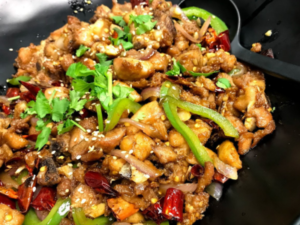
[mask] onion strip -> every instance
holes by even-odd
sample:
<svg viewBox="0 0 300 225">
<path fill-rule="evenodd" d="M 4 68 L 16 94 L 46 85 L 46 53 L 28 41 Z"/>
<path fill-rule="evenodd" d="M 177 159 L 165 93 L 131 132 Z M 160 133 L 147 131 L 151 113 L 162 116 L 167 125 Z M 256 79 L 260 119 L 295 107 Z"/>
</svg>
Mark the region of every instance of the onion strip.
<svg viewBox="0 0 300 225">
<path fill-rule="evenodd" d="M 187 32 L 184 28 L 175 21 L 174 22 L 175 28 L 181 33 L 182 33 L 183 36 L 192 42 L 197 43 L 201 42 L 199 41 L 201 40 L 198 40 L 193 37 L 189 34 Z"/>
</svg>

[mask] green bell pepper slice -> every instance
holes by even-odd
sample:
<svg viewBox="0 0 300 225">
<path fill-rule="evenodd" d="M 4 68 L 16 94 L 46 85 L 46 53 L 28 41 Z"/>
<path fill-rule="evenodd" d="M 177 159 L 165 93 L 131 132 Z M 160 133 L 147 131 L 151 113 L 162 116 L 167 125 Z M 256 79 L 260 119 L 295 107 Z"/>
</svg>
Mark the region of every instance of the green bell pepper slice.
<svg viewBox="0 0 300 225">
<path fill-rule="evenodd" d="M 107 132 L 111 130 L 116 126 L 119 121 L 121 116 L 126 109 L 133 113 L 137 112 L 141 107 L 141 105 L 129 99 L 125 98 L 123 99 L 118 99 L 114 101 L 114 102 L 109 108 L 108 113 L 107 111 L 108 116 L 105 129 L 105 132 Z"/>
<path fill-rule="evenodd" d="M 226 25 L 220 18 L 205 10 L 197 7 L 188 7 L 182 9 L 185 14 L 188 18 L 190 18 L 194 16 L 199 17 L 205 20 L 207 20 L 210 15 L 211 17 L 211 25 L 217 33 L 218 35 L 223 32 L 229 29 L 228 28 Z"/>
<path fill-rule="evenodd" d="M 68 198 L 66 199 L 59 199 L 51 210 L 47 217 L 42 221 L 39 220 L 36 214 L 32 208 L 28 211 L 25 217 L 25 219 L 23 223 L 23 225 L 59 225 L 62 219 L 66 217 L 68 214 L 70 210 L 70 199 Z"/>
<path fill-rule="evenodd" d="M 84 211 L 80 208 L 73 208 L 72 213 L 74 221 L 76 225 L 107 225 L 113 223 L 113 217 L 106 217 L 102 216 L 95 219 L 90 219 L 85 216 Z"/>
<path fill-rule="evenodd" d="M 237 138 L 240 135 L 230 122 L 224 117 L 220 114 L 208 108 L 197 105 L 187 102 L 179 100 L 180 90 L 178 86 L 167 81 L 162 84 L 161 90 L 161 99 L 164 110 L 168 119 L 172 125 L 184 138 L 187 142 L 191 150 L 200 164 L 204 166 L 205 162 L 209 161 L 212 162 L 212 159 L 209 157 L 205 148 L 201 143 L 196 135 L 185 123 L 181 121 L 177 113 L 177 107 L 181 108 L 190 112 L 212 120 L 222 128 L 226 136 Z"/>
</svg>

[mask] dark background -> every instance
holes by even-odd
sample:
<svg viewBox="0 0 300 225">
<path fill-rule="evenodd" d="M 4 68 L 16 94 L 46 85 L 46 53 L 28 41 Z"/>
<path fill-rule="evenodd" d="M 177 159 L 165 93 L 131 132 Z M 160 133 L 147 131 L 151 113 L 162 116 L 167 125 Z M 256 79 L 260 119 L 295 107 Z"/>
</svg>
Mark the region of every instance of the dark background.
<svg viewBox="0 0 300 225">
<path fill-rule="evenodd" d="M 198 224 L 207 225 L 263 225 L 270 224 L 275 225 L 298 224 L 296 221 L 300 213 L 300 119 L 299 84 L 291 81 L 277 79 L 266 75 L 267 92 L 275 109 L 274 116 L 277 127 L 276 132 L 266 138 L 254 149 L 250 151 L 247 155 L 242 157 L 243 163 L 243 169 L 239 172 L 239 181 L 230 181 L 225 185 L 223 198 L 219 202 L 212 200 L 203 220 Z M 108 1 L 93 0 L 91 4 L 82 4 L 81 0 L 77 2 L 78 4 L 70 3 L 66 0 L 0 0 L 0 84 L 4 85 L 6 80 L 14 73 L 13 63 L 17 55 L 16 50 L 32 43 L 37 44 L 48 36 L 50 32 L 62 26 L 66 21 L 66 16 L 71 14 L 75 15 L 86 21 L 91 18 L 95 8 L 99 3 Z M 300 28 L 299 24 L 300 18 L 300 0 L 235 0 L 240 10 L 242 21 L 241 43 L 248 49 L 255 42 L 261 41 L 263 48 L 272 48 L 277 59 L 300 66 Z M 74 14 L 73 10 L 80 4 L 85 8 L 84 12 Z M 265 37 L 264 33 L 271 29 L 274 34 L 269 38 Z M 198 0 L 196 6 L 201 7 L 201 2 L 206 0 Z M 10 47 L 14 51 L 9 51 Z"/>
</svg>

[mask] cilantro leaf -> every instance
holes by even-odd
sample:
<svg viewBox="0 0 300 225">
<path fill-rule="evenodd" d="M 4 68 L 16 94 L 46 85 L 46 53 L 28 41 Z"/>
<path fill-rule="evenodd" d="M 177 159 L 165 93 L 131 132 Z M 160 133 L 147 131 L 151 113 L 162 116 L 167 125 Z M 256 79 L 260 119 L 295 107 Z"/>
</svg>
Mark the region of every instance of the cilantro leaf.
<svg viewBox="0 0 300 225">
<path fill-rule="evenodd" d="M 32 101 L 30 101 L 27 105 L 27 107 L 24 113 L 24 118 L 28 115 L 32 115 L 37 114 L 36 109 L 36 102 Z"/>
<path fill-rule="evenodd" d="M 172 58 L 173 62 L 173 69 L 169 71 L 166 72 L 166 74 L 170 76 L 179 75 L 181 73 L 183 73 L 187 71 L 179 62 L 177 62 L 175 58 Z"/>
<path fill-rule="evenodd" d="M 53 121 L 58 122 L 62 120 L 63 120 L 65 114 L 70 104 L 70 101 L 66 98 L 60 100 L 59 98 L 55 98 L 54 97 L 53 102 L 52 119 Z"/>
<path fill-rule="evenodd" d="M 145 33 L 153 29 L 157 22 L 157 21 L 152 22 L 150 21 L 147 22 L 139 25 L 136 31 L 137 34 L 140 35 Z"/>
<path fill-rule="evenodd" d="M 128 50 L 133 48 L 133 44 L 131 42 L 127 42 L 121 39 L 120 42 L 125 50 Z"/>
<path fill-rule="evenodd" d="M 67 75 L 73 78 L 82 77 L 84 76 L 95 75 L 95 71 L 90 69 L 81 63 L 79 62 L 77 63 L 73 63 L 68 69 L 66 73 L 66 75 Z"/>
<path fill-rule="evenodd" d="M 216 86 L 217 86 L 223 89 L 226 89 L 231 87 L 230 81 L 228 79 L 224 78 L 219 78 L 217 81 Z"/>
<path fill-rule="evenodd" d="M 76 55 L 77 57 L 81 57 L 86 51 L 90 49 L 90 48 L 83 45 L 79 45 L 81 46 L 76 50 Z"/>
<path fill-rule="evenodd" d="M 75 110 L 75 111 L 79 111 L 83 108 L 87 101 L 87 99 L 80 100 L 81 96 L 79 92 L 74 91 L 76 90 L 71 90 L 73 91 L 70 91 L 70 98 L 71 102 L 70 103 L 69 108 Z"/>
<path fill-rule="evenodd" d="M 139 121 L 144 119 L 145 117 L 145 116 L 144 112 L 139 112 L 137 115 L 137 116 L 134 120 L 138 122 Z"/>
<path fill-rule="evenodd" d="M 108 66 L 112 65 L 112 60 L 108 60 L 107 62 L 107 55 L 103 53 L 97 53 L 96 55 L 99 61 L 100 65 L 104 66 Z"/>
<path fill-rule="evenodd" d="M 92 88 L 93 88 L 93 83 L 88 83 L 82 79 L 75 79 L 72 81 L 72 85 L 75 91 L 79 92 L 81 95 L 85 95 L 83 94 L 87 92 Z"/>
<path fill-rule="evenodd" d="M 113 30 L 117 32 L 118 36 L 119 39 L 120 37 L 120 39 L 124 37 L 126 34 L 124 31 L 116 27 L 113 29 Z"/>
<path fill-rule="evenodd" d="M 151 20 L 153 17 L 149 15 L 137 15 L 139 16 L 130 15 L 129 26 L 133 21 L 135 25 L 136 28 L 139 24 L 145 23 Z"/>
<path fill-rule="evenodd" d="M 22 81 L 26 82 L 32 79 L 31 78 L 30 76 L 20 76 L 18 77 L 17 77 L 10 79 L 7 80 L 8 83 L 15 86 L 20 85 L 20 82 L 18 81 Z"/>
<path fill-rule="evenodd" d="M 44 118 L 46 115 L 51 113 L 51 108 L 49 102 L 42 91 L 39 91 L 36 97 L 36 101 L 35 108 L 37 114 L 40 118 Z"/>
<path fill-rule="evenodd" d="M 35 147 L 36 148 L 39 150 L 41 150 L 46 143 L 47 143 L 51 132 L 51 129 L 49 127 L 45 127 L 41 130 L 43 131 L 38 135 Z"/>
<path fill-rule="evenodd" d="M 44 126 L 45 128 L 46 124 L 42 119 L 39 119 L 36 124 L 35 130 L 36 128 L 37 131 L 41 131 L 43 128 Z"/>
<path fill-rule="evenodd" d="M 220 71 L 215 71 L 207 73 L 198 73 L 191 71 L 188 72 L 193 76 L 205 76 L 206 77 L 215 73 L 219 72 Z"/>
<path fill-rule="evenodd" d="M 122 16 L 112 16 L 111 18 L 113 19 L 115 23 L 122 27 L 126 26 L 126 22 L 124 21 Z"/>
<path fill-rule="evenodd" d="M 58 133 L 59 135 L 65 133 L 69 131 L 73 128 L 74 124 L 72 123 L 70 119 L 68 119 L 63 123 L 59 124 L 57 127 Z"/>
<path fill-rule="evenodd" d="M 123 98 L 127 98 L 134 90 L 134 89 L 129 87 L 123 86 L 119 84 L 118 84 L 114 86 L 113 87 L 112 91 L 114 96 L 116 99 L 121 98 L 121 99 Z"/>
</svg>

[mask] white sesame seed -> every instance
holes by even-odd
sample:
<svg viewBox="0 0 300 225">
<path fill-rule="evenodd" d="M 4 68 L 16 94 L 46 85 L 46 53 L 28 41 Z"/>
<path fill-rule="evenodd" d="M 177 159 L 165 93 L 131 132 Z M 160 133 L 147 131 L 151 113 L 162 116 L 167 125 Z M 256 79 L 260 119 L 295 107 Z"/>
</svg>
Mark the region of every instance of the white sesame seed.
<svg viewBox="0 0 300 225">
<path fill-rule="evenodd" d="M 76 10 L 74 10 L 75 15 L 77 13 L 79 12 Z"/>
<path fill-rule="evenodd" d="M 13 48 L 9 48 L 9 51 L 13 51 Z"/>
<path fill-rule="evenodd" d="M 115 156 L 113 156 L 113 159 L 116 160 L 118 158 Z"/>
<path fill-rule="evenodd" d="M 157 30 L 160 30 L 160 26 L 157 26 Z"/>
<path fill-rule="evenodd" d="M 85 141 L 89 141 L 89 139 L 87 138 L 85 138 Z"/>
<path fill-rule="evenodd" d="M 81 155 L 78 155 L 76 158 L 78 161 L 81 157 Z"/>
<path fill-rule="evenodd" d="M 51 154 L 55 154 L 56 152 L 57 151 L 52 151 Z"/>
<path fill-rule="evenodd" d="M 125 157 L 126 158 L 128 158 L 129 157 L 128 153 Z"/>
<path fill-rule="evenodd" d="M 65 192 L 68 193 L 69 191 L 69 189 L 66 189 Z"/>
<path fill-rule="evenodd" d="M 36 187 L 33 187 L 33 192 L 37 191 L 36 190 Z"/>
<path fill-rule="evenodd" d="M 75 118 L 75 121 L 81 121 L 81 119 L 79 118 Z"/>
<path fill-rule="evenodd" d="M 81 204 L 85 203 L 86 201 L 86 199 L 83 199 L 81 202 Z"/>
<path fill-rule="evenodd" d="M 272 34 L 272 30 L 268 30 L 265 34 L 265 36 L 266 36 L 270 37 Z"/>
<path fill-rule="evenodd" d="M 126 154 L 128 152 L 124 151 L 121 151 L 122 154 Z"/>
<path fill-rule="evenodd" d="M 74 166 L 70 163 L 66 164 L 70 167 Z"/>
<path fill-rule="evenodd" d="M 143 175 L 148 179 L 149 177 L 150 179 L 150 176 L 146 174 Z"/>
<path fill-rule="evenodd" d="M 149 153 L 153 154 L 155 152 L 152 151 Z"/>
<path fill-rule="evenodd" d="M 129 154 L 132 154 L 133 152 L 133 150 L 131 150 L 130 149 Z"/>
<path fill-rule="evenodd" d="M 74 140 L 75 143 L 77 140 L 77 136 Z"/>
<path fill-rule="evenodd" d="M 99 139 L 100 138 L 106 137 L 102 134 L 98 135 Z"/>
<path fill-rule="evenodd" d="M 94 140 L 93 141 L 97 139 L 98 138 L 94 137 L 90 140 Z"/>
<path fill-rule="evenodd" d="M 91 130 L 89 129 L 85 130 L 88 132 L 86 133 L 91 133 Z"/>
</svg>

